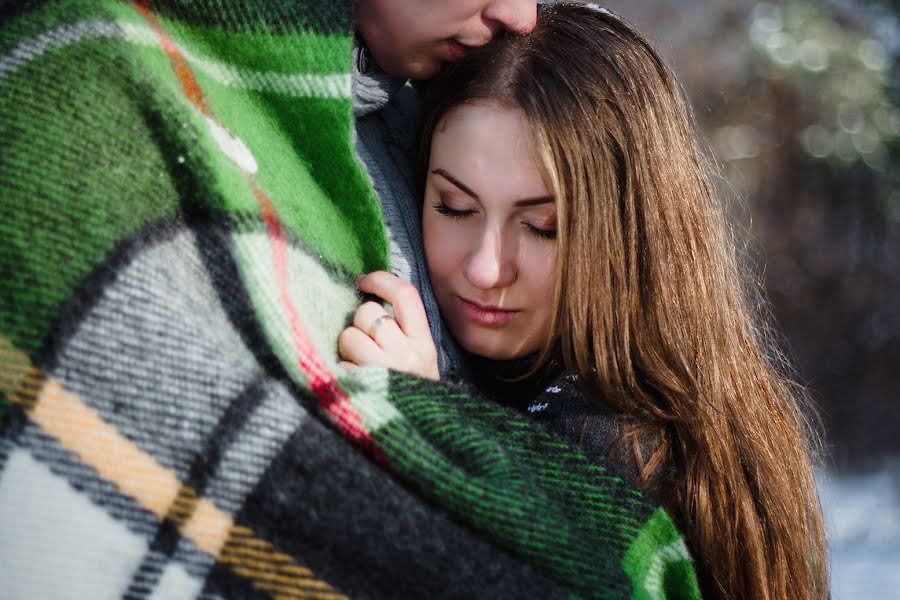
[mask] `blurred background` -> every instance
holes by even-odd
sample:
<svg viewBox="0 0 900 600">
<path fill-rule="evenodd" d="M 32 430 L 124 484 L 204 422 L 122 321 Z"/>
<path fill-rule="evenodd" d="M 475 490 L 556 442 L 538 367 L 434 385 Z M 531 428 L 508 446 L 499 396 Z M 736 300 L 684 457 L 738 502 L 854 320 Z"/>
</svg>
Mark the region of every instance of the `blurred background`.
<svg viewBox="0 0 900 600">
<path fill-rule="evenodd" d="M 721 186 L 747 244 L 745 250 L 765 288 L 785 352 L 796 366 L 799 381 L 809 389 L 822 421 L 826 451 L 820 476 L 820 489 L 832 546 L 832 589 L 834 599 L 900 598 L 900 24 L 898 3 L 884 0 L 791 0 L 775 3 L 734 0 L 614 0 L 600 4 L 627 18 L 649 37 L 679 76 L 723 175 Z"/>
</svg>

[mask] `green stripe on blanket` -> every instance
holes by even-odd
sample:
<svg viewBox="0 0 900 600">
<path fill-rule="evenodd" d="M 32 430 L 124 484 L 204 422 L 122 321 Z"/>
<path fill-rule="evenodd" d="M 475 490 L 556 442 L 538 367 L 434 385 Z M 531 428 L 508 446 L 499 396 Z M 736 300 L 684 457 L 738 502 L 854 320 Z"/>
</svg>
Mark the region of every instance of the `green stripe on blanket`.
<svg viewBox="0 0 900 600">
<path fill-rule="evenodd" d="M 235 597 L 453 596 L 698 598 L 697 583 L 687 550 L 668 516 L 634 486 L 522 417 L 459 389 L 373 369 L 338 371 L 335 340 L 358 302 L 352 275 L 387 265 L 387 243 L 377 200 L 352 149 L 350 3 L 305 1 L 272 7 L 266 2 L 66 2 L 50 0 L 6 23 L 0 35 L 0 207 L 0 390 L 10 409 L 0 422 L 0 576 L 12 595 Z"/>
</svg>

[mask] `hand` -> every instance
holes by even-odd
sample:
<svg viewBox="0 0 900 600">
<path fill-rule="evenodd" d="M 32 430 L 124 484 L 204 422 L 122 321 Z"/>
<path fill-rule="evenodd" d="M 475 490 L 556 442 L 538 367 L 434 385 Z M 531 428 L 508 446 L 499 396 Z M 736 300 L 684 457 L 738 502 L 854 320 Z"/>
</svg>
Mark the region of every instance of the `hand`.
<svg viewBox="0 0 900 600">
<path fill-rule="evenodd" d="M 344 360 L 357 366 L 380 366 L 431 379 L 438 380 L 437 354 L 421 299 L 415 287 L 395 275 L 382 271 L 376 271 L 360 277 L 357 282 L 360 291 L 378 296 L 392 305 L 394 316 L 388 315 L 383 306 L 373 301 L 365 302 L 357 309 L 352 326 L 343 330 L 338 339 L 338 350 Z"/>
</svg>

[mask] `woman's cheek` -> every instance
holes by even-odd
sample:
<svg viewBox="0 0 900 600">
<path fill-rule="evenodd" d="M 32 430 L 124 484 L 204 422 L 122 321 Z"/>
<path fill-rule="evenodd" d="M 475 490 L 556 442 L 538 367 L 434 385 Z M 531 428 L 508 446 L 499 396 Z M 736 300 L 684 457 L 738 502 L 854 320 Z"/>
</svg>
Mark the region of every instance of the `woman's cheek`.
<svg viewBox="0 0 900 600">
<path fill-rule="evenodd" d="M 533 241 L 530 245 L 529 250 L 529 255 L 526 259 L 525 264 L 531 265 L 533 286 L 536 289 L 551 296 L 555 285 L 556 260 L 557 252 L 557 243 L 553 241 L 543 240 L 538 239 Z"/>
<path fill-rule="evenodd" d="M 423 238 L 428 266 L 433 285 L 437 286 L 448 274 L 452 269 L 452 256 L 458 252 L 458 239 L 454 242 L 454 231 L 456 224 L 442 215 L 435 215 L 431 209 L 427 208 L 430 212 L 423 218 Z"/>
</svg>

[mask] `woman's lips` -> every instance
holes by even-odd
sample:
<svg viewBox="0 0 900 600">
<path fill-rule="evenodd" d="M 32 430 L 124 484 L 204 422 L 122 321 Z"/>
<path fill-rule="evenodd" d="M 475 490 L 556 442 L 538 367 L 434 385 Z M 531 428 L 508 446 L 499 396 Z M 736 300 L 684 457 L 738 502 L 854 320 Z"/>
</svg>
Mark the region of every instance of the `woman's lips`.
<svg viewBox="0 0 900 600">
<path fill-rule="evenodd" d="M 515 319 L 521 312 L 517 310 L 508 310 L 480 305 L 465 299 L 458 297 L 460 304 L 465 315 L 471 320 L 481 325 L 491 327 L 498 327 L 506 324 Z"/>
</svg>

